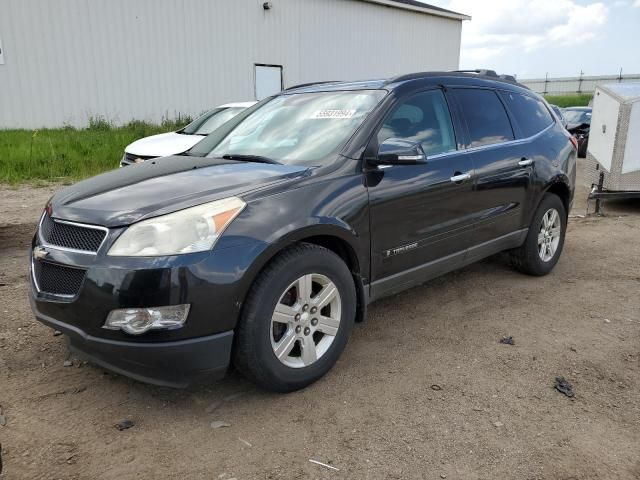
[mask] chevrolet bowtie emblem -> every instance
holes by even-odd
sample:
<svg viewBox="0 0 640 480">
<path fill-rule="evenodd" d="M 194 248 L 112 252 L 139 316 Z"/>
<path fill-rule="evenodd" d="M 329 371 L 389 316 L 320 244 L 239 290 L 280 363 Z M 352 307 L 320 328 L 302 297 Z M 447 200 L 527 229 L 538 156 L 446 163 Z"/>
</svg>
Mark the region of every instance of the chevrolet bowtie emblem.
<svg viewBox="0 0 640 480">
<path fill-rule="evenodd" d="M 40 246 L 36 246 L 33 250 L 33 255 L 34 259 L 42 260 L 43 259 L 50 253 L 42 247 Z"/>
</svg>

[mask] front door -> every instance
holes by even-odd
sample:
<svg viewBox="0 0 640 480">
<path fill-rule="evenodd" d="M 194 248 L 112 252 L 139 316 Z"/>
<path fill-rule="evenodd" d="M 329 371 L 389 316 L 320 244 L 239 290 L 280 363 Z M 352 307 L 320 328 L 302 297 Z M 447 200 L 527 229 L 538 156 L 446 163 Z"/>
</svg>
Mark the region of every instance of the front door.
<svg viewBox="0 0 640 480">
<path fill-rule="evenodd" d="M 438 89 L 420 92 L 400 101 L 388 116 L 366 152 L 377 151 L 377 145 L 388 138 L 399 138 L 421 143 L 427 157 L 426 164 L 382 166 L 367 173 L 370 208 L 372 268 L 372 296 L 377 297 L 397 291 L 411 284 L 420 283 L 420 278 L 434 276 L 443 262 L 447 263 L 447 271 L 456 262 L 462 262 L 466 249 L 472 244 L 473 216 L 472 188 L 473 166 L 469 155 L 458 149 L 451 115 L 443 91 Z"/>
</svg>

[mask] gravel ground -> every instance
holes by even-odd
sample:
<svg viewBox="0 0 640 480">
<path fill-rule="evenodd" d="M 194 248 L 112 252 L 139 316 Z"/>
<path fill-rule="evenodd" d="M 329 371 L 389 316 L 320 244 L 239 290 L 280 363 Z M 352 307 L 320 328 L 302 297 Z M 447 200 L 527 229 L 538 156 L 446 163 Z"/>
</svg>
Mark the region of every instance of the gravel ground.
<svg viewBox="0 0 640 480">
<path fill-rule="evenodd" d="M 371 305 L 368 323 L 357 326 L 342 359 L 327 377 L 303 391 L 281 396 L 258 390 L 235 373 L 217 384 L 180 391 L 144 385 L 75 360 L 66 368 L 67 348 L 63 337 L 34 321 L 28 305 L 27 250 L 37 217 L 53 188 L 0 188 L 0 437 L 4 469 L 1 479 L 307 479 L 640 479 L 640 203 L 608 203 L 605 217 L 584 217 L 586 189 L 579 189 L 563 255 L 552 275 L 536 279 L 513 272 L 499 256 Z M 572 399 L 552 388 L 558 375 L 571 382 L 575 395 Z M 126 419 L 135 426 L 120 432 L 114 425 Z M 503 336 L 513 336 L 515 345 L 498 343 Z"/>
</svg>

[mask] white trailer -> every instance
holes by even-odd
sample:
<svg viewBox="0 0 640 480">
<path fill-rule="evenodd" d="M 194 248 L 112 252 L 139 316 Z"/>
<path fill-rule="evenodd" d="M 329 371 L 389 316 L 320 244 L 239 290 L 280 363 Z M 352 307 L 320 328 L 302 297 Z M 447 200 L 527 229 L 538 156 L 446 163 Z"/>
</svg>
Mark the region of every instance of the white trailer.
<svg viewBox="0 0 640 480">
<path fill-rule="evenodd" d="M 590 198 L 640 197 L 640 83 L 618 83 L 599 86 L 595 90 L 587 156 L 585 181 L 592 190 Z"/>
</svg>

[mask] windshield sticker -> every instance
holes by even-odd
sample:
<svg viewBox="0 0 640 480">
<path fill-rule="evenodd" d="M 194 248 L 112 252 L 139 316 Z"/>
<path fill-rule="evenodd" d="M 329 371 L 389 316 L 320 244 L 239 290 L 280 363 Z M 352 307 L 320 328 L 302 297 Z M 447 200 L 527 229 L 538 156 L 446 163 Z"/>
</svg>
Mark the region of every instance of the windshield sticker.
<svg viewBox="0 0 640 480">
<path fill-rule="evenodd" d="M 319 110 L 312 114 L 311 118 L 316 119 L 324 119 L 328 118 L 335 119 L 347 119 L 352 118 L 355 114 L 357 110 L 349 109 L 334 109 L 332 110 Z"/>
</svg>

